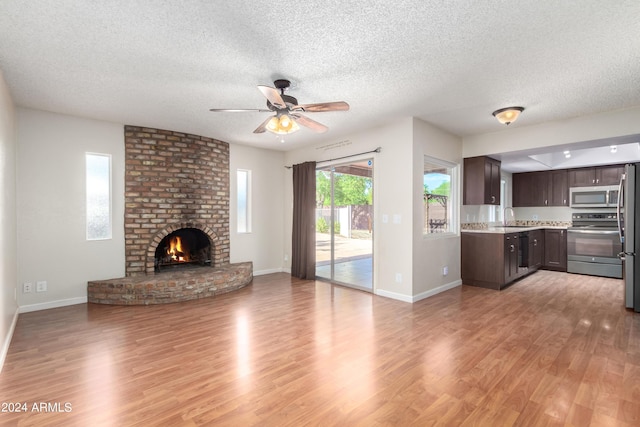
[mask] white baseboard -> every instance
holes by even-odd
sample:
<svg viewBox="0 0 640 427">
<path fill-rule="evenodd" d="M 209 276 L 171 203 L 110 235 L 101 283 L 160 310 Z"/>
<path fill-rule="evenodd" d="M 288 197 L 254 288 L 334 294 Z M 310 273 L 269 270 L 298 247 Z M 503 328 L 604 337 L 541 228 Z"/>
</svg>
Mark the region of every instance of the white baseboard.
<svg viewBox="0 0 640 427">
<path fill-rule="evenodd" d="M 269 269 L 254 271 L 253 274 L 255 276 L 265 275 L 269 274 L 278 273 L 286 273 L 290 274 L 292 269 L 288 268 L 272 268 L 274 269 Z"/>
<path fill-rule="evenodd" d="M 436 288 L 423 292 L 412 297 L 412 302 L 416 302 L 423 299 L 427 298 L 462 285 L 462 281 L 463 280 L 459 279 L 454 281 Z"/>
<path fill-rule="evenodd" d="M 275 269 L 270 269 L 254 271 L 253 274 L 254 276 L 258 276 L 270 274 L 275 273 L 279 273 L 285 271 L 281 268 L 273 268 Z"/>
<path fill-rule="evenodd" d="M 428 291 L 423 292 L 414 296 L 396 293 L 388 291 L 377 289 L 374 294 L 381 296 L 410 303 L 414 303 L 421 300 L 435 295 L 448 290 L 462 285 L 462 281 L 459 279 L 457 280 Z"/>
<path fill-rule="evenodd" d="M 375 294 L 381 296 L 401 301 L 405 302 L 412 303 L 412 297 L 409 295 L 401 294 L 393 292 L 377 289 L 376 288 L 375 293 Z"/>
<path fill-rule="evenodd" d="M 19 307 L 19 313 L 24 313 L 43 310 L 73 305 L 87 303 L 88 300 L 87 297 L 78 297 L 62 300 L 50 301 L 50 302 L 34 304 L 22 306 Z"/>
<path fill-rule="evenodd" d="M 19 312 L 16 308 L 13 319 L 4 341 L 3 344 L 0 355 L 0 373 L 2 370 L 9 348 L 12 338 L 17 323 Z"/>
</svg>

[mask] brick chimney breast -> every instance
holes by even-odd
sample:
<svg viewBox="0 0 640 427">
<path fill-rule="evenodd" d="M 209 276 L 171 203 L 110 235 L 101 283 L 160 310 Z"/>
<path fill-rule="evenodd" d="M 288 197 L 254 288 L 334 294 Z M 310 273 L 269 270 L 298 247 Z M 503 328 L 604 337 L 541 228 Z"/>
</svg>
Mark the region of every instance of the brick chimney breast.
<svg viewBox="0 0 640 427">
<path fill-rule="evenodd" d="M 125 137 L 125 267 L 126 277 L 153 274 L 155 249 L 164 236 L 182 227 L 196 228 L 203 231 L 212 242 L 212 264 L 220 267 L 229 263 L 229 143 L 200 136 L 159 129 L 131 126 L 124 127 Z"/>
</svg>

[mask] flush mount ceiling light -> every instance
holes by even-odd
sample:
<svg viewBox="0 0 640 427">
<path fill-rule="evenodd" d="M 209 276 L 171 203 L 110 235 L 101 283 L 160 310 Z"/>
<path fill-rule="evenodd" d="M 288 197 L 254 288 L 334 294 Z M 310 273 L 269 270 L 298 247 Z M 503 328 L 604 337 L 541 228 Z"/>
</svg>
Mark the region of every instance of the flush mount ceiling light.
<svg viewBox="0 0 640 427">
<path fill-rule="evenodd" d="M 507 107 L 495 111 L 491 114 L 502 124 L 508 125 L 516 120 L 520 114 L 525 109 L 522 107 Z"/>
</svg>

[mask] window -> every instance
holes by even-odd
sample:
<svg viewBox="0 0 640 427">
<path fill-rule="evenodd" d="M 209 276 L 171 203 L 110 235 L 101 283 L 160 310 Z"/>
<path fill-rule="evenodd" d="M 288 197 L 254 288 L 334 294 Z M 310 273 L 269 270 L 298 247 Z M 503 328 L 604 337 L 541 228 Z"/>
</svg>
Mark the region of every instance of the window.
<svg viewBox="0 0 640 427">
<path fill-rule="evenodd" d="M 86 232 L 87 240 L 103 240 L 112 238 L 111 203 L 111 155 L 86 153 Z"/>
<path fill-rule="evenodd" d="M 239 169 L 237 171 L 237 233 L 251 233 L 251 171 Z"/>
<path fill-rule="evenodd" d="M 455 197 L 457 184 L 456 179 L 458 167 L 455 164 L 427 156 L 424 156 L 423 196 L 424 206 L 424 227 L 423 232 L 425 235 L 449 233 L 455 233 L 455 219 L 457 214 Z"/>
</svg>

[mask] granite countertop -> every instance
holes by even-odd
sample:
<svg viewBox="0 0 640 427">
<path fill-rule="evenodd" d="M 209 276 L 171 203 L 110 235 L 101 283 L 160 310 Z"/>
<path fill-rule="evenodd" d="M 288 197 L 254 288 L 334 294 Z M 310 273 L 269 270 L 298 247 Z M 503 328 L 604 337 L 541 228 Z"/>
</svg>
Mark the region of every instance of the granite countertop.
<svg viewBox="0 0 640 427">
<path fill-rule="evenodd" d="M 498 234 L 515 233 L 526 231 L 546 229 L 555 229 L 566 230 L 568 226 L 539 225 L 537 226 L 510 226 L 506 227 L 502 226 L 491 226 L 487 228 L 483 229 L 462 229 L 461 232 L 464 233 L 494 233 Z"/>
</svg>

